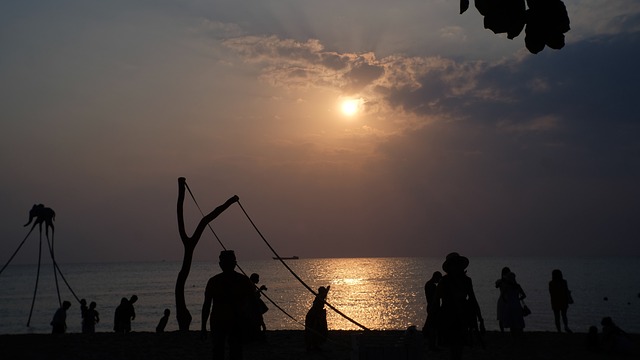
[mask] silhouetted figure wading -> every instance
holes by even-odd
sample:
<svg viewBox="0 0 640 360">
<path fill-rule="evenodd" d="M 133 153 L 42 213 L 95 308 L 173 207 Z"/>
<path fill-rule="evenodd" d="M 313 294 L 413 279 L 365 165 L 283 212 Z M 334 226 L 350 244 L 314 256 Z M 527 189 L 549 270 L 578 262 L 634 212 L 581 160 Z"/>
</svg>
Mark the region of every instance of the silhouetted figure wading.
<svg viewBox="0 0 640 360">
<path fill-rule="evenodd" d="M 206 337 L 207 330 L 206 325 L 210 316 L 210 325 L 213 341 L 213 360 L 220 360 L 224 359 L 225 346 L 228 341 L 230 352 L 230 359 L 235 360 L 242 359 L 242 339 L 243 325 L 248 313 L 251 299 L 254 295 L 254 286 L 248 277 L 235 271 L 236 263 L 235 252 L 226 249 L 219 254 L 219 265 L 223 272 L 210 278 L 206 286 L 202 312 L 201 327 L 202 338 Z"/>
<path fill-rule="evenodd" d="M 261 298 L 261 291 L 266 291 L 267 289 L 266 285 L 257 286 L 260 280 L 259 274 L 255 273 L 250 274 L 250 279 L 254 286 L 254 294 L 250 306 L 250 311 L 248 321 L 248 336 L 250 340 L 264 340 L 266 335 L 266 326 L 263 315 L 268 311 L 268 308 Z"/>
<path fill-rule="evenodd" d="M 330 285 L 326 287 L 320 287 L 310 309 L 307 313 L 305 319 L 305 342 L 307 351 L 316 351 L 320 350 L 321 345 L 326 341 L 328 333 L 328 328 L 326 316 L 326 310 L 324 307 L 326 298 L 330 289 Z"/>
<path fill-rule="evenodd" d="M 170 314 L 170 309 L 166 309 L 164 310 L 164 314 L 161 318 L 156 328 L 156 333 L 160 333 L 164 332 L 166 326 L 168 322 Z"/>
<path fill-rule="evenodd" d="M 114 318 L 114 331 L 120 333 L 129 333 L 131 330 L 131 321 L 135 319 L 135 310 L 132 304 L 137 301 L 138 297 L 136 295 L 132 295 L 130 299 L 122 298 L 120 305 L 116 308 Z"/>
<path fill-rule="evenodd" d="M 92 301 L 87 309 L 84 311 L 84 315 L 82 323 L 82 332 L 90 334 L 95 333 L 95 325 L 100 321 L 98 312 L 96 309 L 97 303 Z"/>
<path fill-rule="evenodd" d="M 52 334 L 60 334 L 65 333 L 67 328 L 66 321 L 67 310 L 71 307 L 71 303 L 68 301 L 64 301 L 62 305 L 55 313 L 53 318 L 51 322 L 52 330 Z"/>
</svg>

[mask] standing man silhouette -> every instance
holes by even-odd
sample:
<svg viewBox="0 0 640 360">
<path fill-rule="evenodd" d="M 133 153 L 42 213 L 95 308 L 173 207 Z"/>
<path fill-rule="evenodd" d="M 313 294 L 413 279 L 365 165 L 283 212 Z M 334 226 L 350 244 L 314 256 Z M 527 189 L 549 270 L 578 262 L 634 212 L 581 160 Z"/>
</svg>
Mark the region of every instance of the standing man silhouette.
<svg viewBox="0 0 640 360">
<path fill-rule="evenodd" d="M 210 315 L 210 325 L 213 342 L 213 360 L 224 360 L 225 345 L 228 341 L 230 352 L 230 359 L 235 360 L 242 360 L 242 335 L 244 323 L 249 311 L 250 302 L 254 294 L 254 286 L 248 277 L 235 271 L 236 263 L 235 252 L 226 249 L 219 254 L 219 266 L 223 271 L 209 279 L 205 291 L 205 297 L 202 309 L 201 330 L 204 339 L 207 332 L 206 325 Z"/>
</svg>

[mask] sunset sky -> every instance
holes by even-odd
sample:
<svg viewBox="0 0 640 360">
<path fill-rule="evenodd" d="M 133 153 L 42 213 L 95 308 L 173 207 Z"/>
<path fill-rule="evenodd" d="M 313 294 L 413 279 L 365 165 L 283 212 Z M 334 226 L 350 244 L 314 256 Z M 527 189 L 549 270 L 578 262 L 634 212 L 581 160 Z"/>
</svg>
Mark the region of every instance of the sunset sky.
<svg viewBox="0 0 640 360">
<path fill-rule="evenodd" d="M 28 209 L 37 202 L 56 210 L 55 251 L 60 262 L 181 260 L 182 250 L 176 222 L 177 178 L 184 176 L 205 213 L 235 194 L 264 236 L 281 255 L 308 257 L 443 256 L 454 250 L 472 256 L 640 256 L 640 3 L 636 0 L 566 0 L 571 23 L 563 50 L 546 49 L 534 56 L 524 48 L 524 32 L 513 41 L 484 29 L 482 17 L 473 6 L 462 15 L 457 0 L 335 0 L 27 1 L 0 2 L 0 261 L 3 265 L 27 234 Z M 242 259 L 260 259 L 272 256 L 238 205 L 234 205 L 211 224 L 222 241 Z M 196 251 L 196 260 L 216 259 L 220 247 L 211 233 L 206 231 Z M 15 258 L 16 264 L 37 262 L 37 230 Z M 201 217 L 190 197 L 185 202 L 189 232 Z"/>
</svg>

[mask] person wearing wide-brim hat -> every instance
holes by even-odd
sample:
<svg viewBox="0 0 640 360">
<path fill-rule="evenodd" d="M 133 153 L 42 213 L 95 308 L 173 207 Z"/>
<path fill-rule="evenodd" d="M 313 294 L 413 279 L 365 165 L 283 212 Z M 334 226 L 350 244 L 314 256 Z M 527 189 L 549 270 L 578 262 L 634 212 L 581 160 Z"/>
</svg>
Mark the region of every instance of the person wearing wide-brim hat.
<svg viewBox="0 0 640 360">
<path fill-rule="evenodd" d="M 448 274 L 451 273 L 464 272 L 469 264 L 469 259 L 465 257 L 460 255 L 456 252 L 451 252 L 453 253 L 448 254 L 445 261 L 442 266 L 443 270 Z"/>
<path fill-rule="evenodd" d="M 455 252 L 447 255 L 442 267 L 446 274 L 443 277 L 438 285 L 438 296 L 442 302 L 441 309 L 442 331 L 450 344 L 451 355 L 452 359 L 461 359 L 462 353 L 462 349 L 468 336 L 473 323 L 477 326 L 477 320 L 480 320 L 480 328 L 483 329 L 484 325 L 479 306 L 474 292 L 471 278 L 467 276 L 465 271 L 469 264 L 469 259 Z"/>
</svg>

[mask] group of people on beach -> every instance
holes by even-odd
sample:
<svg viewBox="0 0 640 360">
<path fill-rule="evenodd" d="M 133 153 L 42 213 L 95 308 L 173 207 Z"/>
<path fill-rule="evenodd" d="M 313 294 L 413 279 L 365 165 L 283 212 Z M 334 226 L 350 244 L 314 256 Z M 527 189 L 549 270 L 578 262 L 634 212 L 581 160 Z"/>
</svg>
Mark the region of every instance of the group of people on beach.
<svg viewBox="0 0 640 360">
<path fill-rule="evenodd" d="M 433 351 L 440 351 L 439 345 L 449 345 L 452 359 L 461 359 L 463 345 L 472 345 L 474 338 L 478 340 L 481 346 L 485 346 L 482 336 L 486 330 L 480 308 L 474 293 L 471 278 L 465 273 L 470 261 L 466 258 L 454 252 L 448 255 L 442 266 L 445 276 L 439 271 L 435 271 L 424 287 L 427 304 L 427 316 L 423 329 L 423 334 L 428 341 L 428 348 Z M 504 267 L 501 272 L 501 277 L 494 283 L 499 292 L 497 303 L 497 319 L 501 333 L 508 329 L 515 336 L 522 334 L 525 324 L 524 318 L 532 313 L 524 301 L 527 296 L 521 285 L 517 282 L 515 273 L 508 267 Z M 573 333 L 569 327 L 567 313 L 569 306 L 574 302 L 566 280 L 560 269 L 554 269 L 548 287 L 551 306 L 554 316 L 554 321 L 557 332 Z M 615 352 L 624 352 L 627 336 L 609 317 L 602 319 L 602 338 L 600 342 L 597 327 L 593 326 L 589 329 L 590 334 L 587 346 L 593 349 L 599 349 L 601 344 L 607 350 Z"/>
<path fill-rule="evenodd" d="M 428 339 L 429 349 L 439 351 L 439 345 L 449 345 L 452 359 L 461 359 L 463 346 L 471 341 L 474 333 L 479 341 L 484 346 L 481 335 L 485 331 L 484 320 L 473 288 L 472 279 L 465 273 L 469 263 L 469 259 L 455 252 L 448 254 L 442 266 L 445 275 L 436 270 L 424 286 L 427 303 L 427 318 L 423 327 L 423 335 Z"/>
<path fill-rule="evenodd" d="M 227 344 L 232 359 L 242 359 L 243 344 L 247 341 L 264 340 L 266 328 L 263 315 L 268 309 L 261 297 L 267 286 L 257 286 L 261 278 L 255 273 L 248 277 L 234 270 L 237 264 L 234 251 L 225 250 L 220 253 L 219 264 L 222 272 L 210 278 L 207 282 L 202 310 L 201 332 L 203 339 L 208 336 L 207 323 L 210 324 L 214 359 L 223 359 Z M 486 330 L 481 310 L 475 295 L 471 278 L 467 274 L 468 258 L 454 252 L 447 255 L 442 267 L 443 273 L 435 271 L 424 287 L 427 304 L 427 317 L 422 330 L 431 351 L 440 351 L 440 345 L 449 347 L 452 359 L 461 359 L 463 347 L 477 341 L 484 348 L 483 336 Z M 504 267 L 494 285 L 499 291 L 497 302 L 497 320 L 501 333 L 508 329 L 515 336 L 522 334 L 525 324 L 524 318 L 531 313 L 524 301 L 527 296 L 522 286 L 517 282 L 515 273 L 508 267 Z M 311 307 L 305 317 L 305 343 L 308 351 L 318 351 L 327 339 L 328 329 L 325 305 L 330 286 L 323 286 L 318 289 Z M 557 332 L 571 333 L 568 323 L 567 310 L 573 299 L 567 283 L 559 269 L 554 269 L 548 287 L 552 311 Z M 610 349 L 623 349 L 625 333 L 613 323 L 612 318 L 604 318 L 601 323 L 603 333 L 598 335 L 598 328 L 594 326 L 589 329 L 588 347 L 595 349 L 603 347 Z M 131 331 L 131 322 L 135 317 L 134 303 L 139 299 L 134 295 L 128 299 L 123 297 L 115 312 L 113 330 L 118 333 L 127 333 Z M 82 333 L 93 333 L 100 319 L 94 301 L 87 308 L 86 301 L 81 299 Z M 52 323 L 54 333 L 64 333 L 66 329 L 66 312 L 72 304 L 65 300 L 54 316 Z M 170 310 L 166 308 L 155 332 L 163 332 L 169 318 Z"/>
<path fill-rule="evenodd" d="M 128 333 L 132 331 L 131 323 L 135 318 L 135 309 L 133 305 L 138 299 L 137 295 L 133 295 L 128 299 L 124 296 L 115 311 L 113 331 L 117 333 Z M 82 324 L 82 333 L 87 334 L 91 334 L 95 333 L 95 325 L 100 322 L 99 312 L 96 310 L 97 304 L 93 300 L 88 307 L 86 299 L 81 299 L 80 304 Z M 64 301 L 61 306 L 56 312 L 51 322 L 52 329 L 52 333 L 56 334 L 65 333 L 67 328 L 66 321 L 67 311 L 71 306 L 70 301 Z M 170 313 L 170 309 L 165 309 L 164 314 L 161 318 L 156 328 L 157 333 L 163 332 L 169 320 Z"/>
<path fill-rule="evenodd" d="M 96 302 L 91 302 L 88 307 L 86 299 L 81 299 L 80 304 L 82 323 L 82 333 L 90 334 L 95 332 L 95 326 L 100 320 L 99 314 L 96 308 Z M 67 328 L 66 319 L 67 315 L 67 311 L 71 306 L 71 302 L 65 300 L 62 302 L 62 306 L 56 311 L 50 324 L 52 327 L 52 334 L 61 334 L 66 332 Z"/>
</svg>

